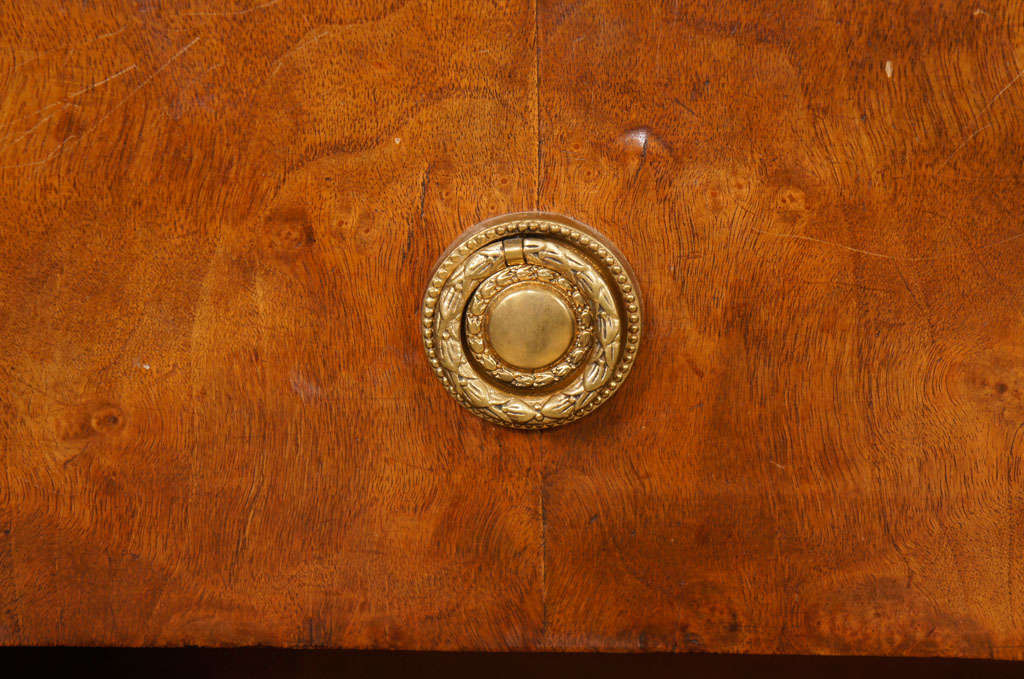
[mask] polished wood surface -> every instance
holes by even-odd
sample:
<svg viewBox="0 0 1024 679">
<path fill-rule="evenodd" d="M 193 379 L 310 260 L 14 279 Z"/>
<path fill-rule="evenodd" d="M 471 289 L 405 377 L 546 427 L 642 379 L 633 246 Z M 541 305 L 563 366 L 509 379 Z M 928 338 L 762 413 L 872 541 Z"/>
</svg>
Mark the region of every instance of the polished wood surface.
<svg viewBox="0 0 1024 679">
<path fill-rule="evenodd" d="M 1024 235 L 1024 5 L 1017 2 L 506 2 L 347 2 L 292 0 L 193 3 L 11 3 L 0 16 L 0 636 L 2 644 L 242 644 L 441 649 L 633 649 L 1023 657 Z M 433 261 L 462 230 L 489 216 L 525 209 L 555 210 L 586 222 L 613 240 L 635 269 L 644 292 L 646 333 L 632 377 L 597 414 L 549 433 L 503 431 L 472 416 L 447 397 L 423 357 L 416 312 Z"/>
</svg>

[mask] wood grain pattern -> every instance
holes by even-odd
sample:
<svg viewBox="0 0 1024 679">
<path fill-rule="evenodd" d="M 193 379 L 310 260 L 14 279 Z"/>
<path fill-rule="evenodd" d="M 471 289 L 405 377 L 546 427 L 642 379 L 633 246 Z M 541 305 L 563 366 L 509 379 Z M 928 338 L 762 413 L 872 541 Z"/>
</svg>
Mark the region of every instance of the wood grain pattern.
<svg viewBox="0 0 1024 679">
<path fill-rule="evenodd" d="M 402 648 L 641 649 L 1024 657 L 1021 449 L 1024 432 L 1023 212 L 1024 6 L 1018 2 L 693 2 L 273 1 L 194 3 L 15 3 L 0 16 L 0 572 L 0 641 L 4 644 L 253 644 Z M 644 289 L 647 331 L 635 370 L 618 395 L 595 415 L 551 433 L 506 432 L 467 415 L 436 384 L 421 350 L 416 311 L 432 262 L 458 233 L 487 216 L 534 208 L 569 213 L 612 238 L 632 264 Z"/>
</svg>

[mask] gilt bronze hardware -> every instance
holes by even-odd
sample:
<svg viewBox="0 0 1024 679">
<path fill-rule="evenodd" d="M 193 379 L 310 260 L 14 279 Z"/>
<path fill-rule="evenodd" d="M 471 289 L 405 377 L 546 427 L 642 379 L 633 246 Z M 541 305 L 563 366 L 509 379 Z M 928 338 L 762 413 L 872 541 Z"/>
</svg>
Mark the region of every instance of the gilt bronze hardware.
<svg viewBox="0 0 1024 679">
<path fill-rule="evenodd" d="M 423 337 L 429 361 L 451 395 L 478 416 L 506 427 L 537 429 L 562 425 L 592 412 L 615 392 L 629 373 L 635 358 L 641 334 L 641 306 L 638 287 L 629 266 L 610 242 L 579 222 L 556 214 L 517 213 L 485 221 L 458 238 L 436 265 L 422 305 Z"/>
</svg>

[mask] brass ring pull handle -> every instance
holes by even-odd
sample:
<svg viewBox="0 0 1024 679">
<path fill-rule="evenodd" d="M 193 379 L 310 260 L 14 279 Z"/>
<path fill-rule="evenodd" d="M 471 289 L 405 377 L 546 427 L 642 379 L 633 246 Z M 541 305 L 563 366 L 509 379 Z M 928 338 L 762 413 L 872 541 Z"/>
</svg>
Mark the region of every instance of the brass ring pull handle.
<svg viewBox="0 0 1024 679">
<path fill-rule="evenodd" d="M 559 426 L 590 413 L 610 397 L 628 375 L 636 355 L 641 333 L 641 309 L 638 286 L 628 265 L 611 244 L 584 225 L 562 216 L 542 213 L 519 213 L 488 220 L 470 230 L 454 243 L 436 265 L 422 305 L 423 336 L 428 359 L 450 394 L 476 415 L 503 426 L 531 429 Z"/>
</svg>

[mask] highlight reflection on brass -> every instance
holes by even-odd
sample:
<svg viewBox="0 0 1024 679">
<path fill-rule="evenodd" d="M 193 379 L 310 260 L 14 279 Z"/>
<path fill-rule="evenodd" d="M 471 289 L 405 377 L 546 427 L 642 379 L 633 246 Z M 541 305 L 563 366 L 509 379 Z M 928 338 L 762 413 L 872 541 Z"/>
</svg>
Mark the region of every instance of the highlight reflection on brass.
<svg viewBox="0 0 1024 679">
<path fill-rule="evenodd" d="M 532 283 L 522 283 L 504 290 L 491 304 L 487 328 L 487 338 L 499 357 L 514 366 L 523 369 L 534 369 L 543 367 L 552 363 L 562 356 L 569 347 L 575 330 L 574 319 L 568 306 L 556 293 L 545 286 Z"/>
<path fill-rule="evenodd" d="M 423 301 L 422 318 L 428 360 L 452 396 L 476 414 L 495 423 L 517 428 L 543 428 L 561 425 L 591 412 L 615 392 L 630 371 L 639 344 L 641 325 L 639 292 L 631 270 L 612 245 L 583 225 L 563 216 L 523 212 L 486 221 L 463 235 L 437 264 Z"/>
</svg>

